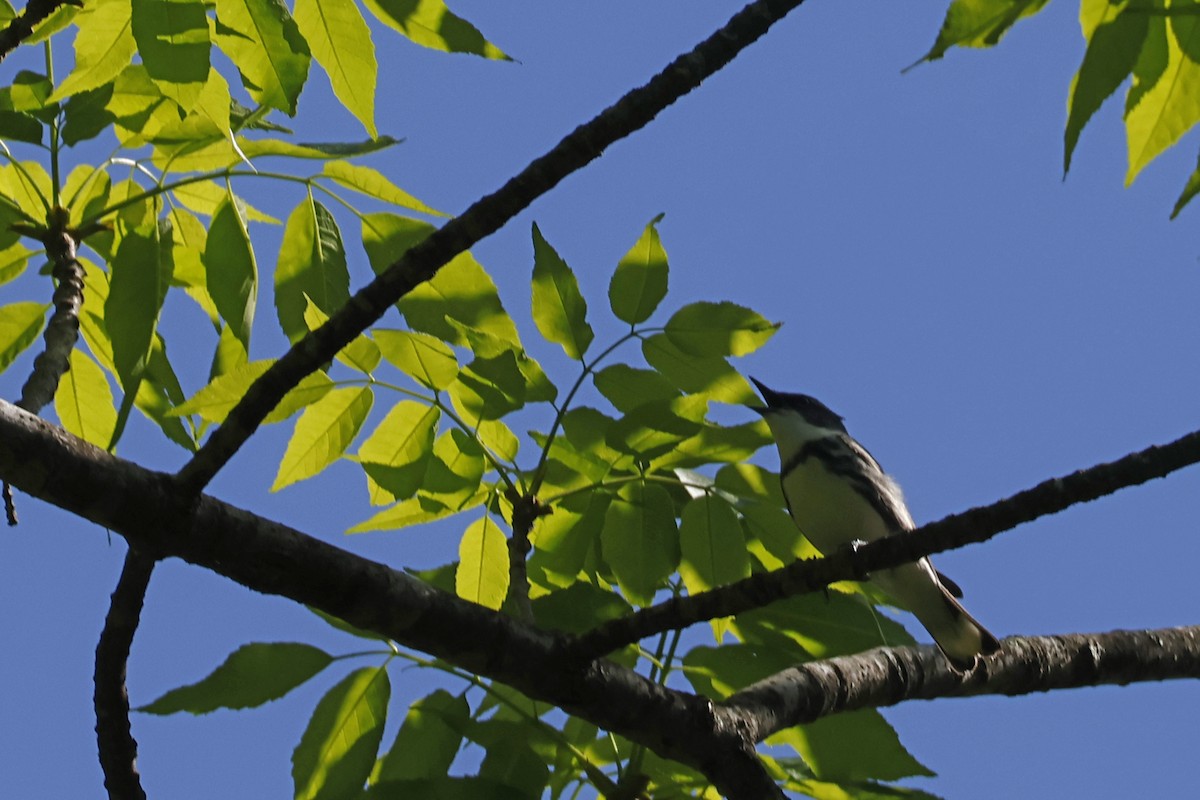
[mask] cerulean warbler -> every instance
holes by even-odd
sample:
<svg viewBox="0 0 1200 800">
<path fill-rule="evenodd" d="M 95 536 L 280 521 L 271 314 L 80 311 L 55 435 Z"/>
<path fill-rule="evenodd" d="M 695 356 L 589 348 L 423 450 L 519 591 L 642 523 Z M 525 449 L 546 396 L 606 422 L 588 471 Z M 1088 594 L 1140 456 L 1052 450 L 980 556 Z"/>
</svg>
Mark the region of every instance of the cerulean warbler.
<svg viewBox="0 0 1200 800">
<path fill-rule="evenodd" d="M 793 520 L 808 540 L 823 554 L 829 555 L 840 547 L 913 530 L 915 526 L 897 483 L 885 473 L 869 452 L 847 433 L 842 418 L 812 396 L 774 391 L 752 378 L 766 402 L 766 408 L 756 409 L 766 420 L 779 450 L 782 489 Z M 918 618 L 956 670 L 972 669 L 978 656 L 987 656 L 999 650 L 999 642 L 960 605 L 961 591 L 955 583 L 936 571 L 928 558 L 871 574 L 870 580 Z"/>
</svg>

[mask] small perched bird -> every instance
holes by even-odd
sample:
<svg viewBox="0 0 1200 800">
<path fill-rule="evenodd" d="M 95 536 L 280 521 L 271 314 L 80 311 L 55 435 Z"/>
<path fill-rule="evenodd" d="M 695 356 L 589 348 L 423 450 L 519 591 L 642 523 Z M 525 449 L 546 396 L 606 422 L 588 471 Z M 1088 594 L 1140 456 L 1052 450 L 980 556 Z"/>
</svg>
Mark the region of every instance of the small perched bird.
<svg viewBox="0 0 1200 800">
<path fill-rule="evenodd" d="M 897 483 L 885 473 L 869 452 L 847 433 L 842 418 L 816 399 L 807 395 L 776 392 L 752 378 L 767 405 L 757 409 L 770 428 L 780 453 L 782 489 L 793 520 L 805 537 L 826 556 L 841 546 L 913 530 L 915 526 Z M 869 579 L 916 616 L 957 671 L 970 670 L 978 657 L 993 654 L 1001 648 L 996 638 L 980 625 L 956 600 L 963 595 L 955 583 L 936 571 L 927 557 L 916 562 L 873 573 Z"/>
</svg>

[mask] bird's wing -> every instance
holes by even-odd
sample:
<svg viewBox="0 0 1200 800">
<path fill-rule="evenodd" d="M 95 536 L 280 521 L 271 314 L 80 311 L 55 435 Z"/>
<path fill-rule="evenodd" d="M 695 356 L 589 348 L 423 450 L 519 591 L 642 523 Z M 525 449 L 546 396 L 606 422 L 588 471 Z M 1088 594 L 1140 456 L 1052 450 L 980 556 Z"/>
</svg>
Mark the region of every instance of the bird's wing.
<svg viewBox="0 0 1200 800">
<path fill-rule="evenodd" d="M 883 469 L 867 449 L 844 432 L 810 441 L 799 453 L 800 462 L 812 455 L 820 457 L 828 469 L 841 476 L 866 500 L 892 531 L 911 530 L 916 527 L 908 510 L 899 486 Z"/>
</svg>

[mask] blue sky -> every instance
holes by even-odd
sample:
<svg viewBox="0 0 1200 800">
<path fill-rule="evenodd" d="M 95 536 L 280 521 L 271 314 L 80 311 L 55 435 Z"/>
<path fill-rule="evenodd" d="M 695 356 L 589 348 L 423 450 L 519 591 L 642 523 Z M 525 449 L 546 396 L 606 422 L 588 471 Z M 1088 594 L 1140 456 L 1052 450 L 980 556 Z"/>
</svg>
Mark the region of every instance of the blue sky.
<svg viewBox="0 0 1200 800">
<path fill-rule="evenodd" d="M 1063 1 L 1022 25 L 993 52 L 954 51 L 943 61 L 899 73 L 928 49 L 942 21 L 940 5 L 813 1 L 645 130 L 622 142 L 475 249 L 547 370 L 567 366 L 557 348 L 537 348 L 528 316 L 532 221 L 572 266 L 598 319 L 612 267 L 655 214 L 671 260 L 671 308 L 699 299 L 730 299 L 785 324 L 769 345 L 737 366 L 776 388 L 815 394 L 846 417 L 849 428 L 901 482 L 918 523 L 996 499 L 1049 478 L 1173 438 L 1197 427 L 1200 255 L 1193 208 L 1171 223 L 1167 215 L 1194 161 L 1194 135 L 1124 188 L 1125 156 L 1117 99 L 1103 109 L 1083 136 L 1067 181 L 1060 174 L 1067 88 L 1083 52 L 1074 5 Z M 380 129 L 407 142 L 368 162 L 429 204 L 456 213 L 722 23 L 738 5 L 711 2 L 495 3 L 454 4 L 519 63 L 436 55 L 381 32 Z M 1190 764 L 1198 686 L 1180 683 L 911 704 L 884 712 L 911 752 L 940 776 L 912 784 L 949 798 L 1181 796 L 1198 787 Z M 999 637 L 1195 624 L 1196 469 L 1035 523 L 934 561 L 965 588 L 968 608 Z M 90 704 L 93 648 L 125 548 L 119 539 L 25 498 L 21 527 L 0 537 L 0 632 L 9 655 L 0 666 L 6 746 L 0 753 L 6 793 L 25 799 L 100 795 Z M 247 641 L 309 641 L 343 653 L 361 648 L 303 611 L 174 561 L 157 571 L 129 672 L 135 704 L 202 676 Z M 327 679 L 257 711 L 134 720 L 144 781 L 152 797 L 282 797 L 290 791 L 290 753 Z M 216 495 L 393 565 L 427 567 L 450 560 L 463 524 L 345 538 L 340 532 L 369 514 L 357 469 L 347 465 L 271 496 L 267 492 L 291 427 L 276 426 L 261 433 L 210 488 Z M 363 132 L 320 85 L 302 100 L 297 129 L 320 139 L 360 139 Z M 178 469 L 185 455 L 139 424 L 120 452 L 157 469 Z M 298 200 L 247 188 L 251 198 L 281 216 Z M 278 232 L 260 228 L 260 267 L 271 268 Z M 280 338 L 262 325 L 254 356 L 274 356 Z M 393 675 L 394 683 L 417 691 L 430 679 L 412 670 Z M 4 396 L 15 396 L 25 361 L 4 376 Z M 354 275 L 365 281 L 367 264 L 359 254 Z"/>
</svg>

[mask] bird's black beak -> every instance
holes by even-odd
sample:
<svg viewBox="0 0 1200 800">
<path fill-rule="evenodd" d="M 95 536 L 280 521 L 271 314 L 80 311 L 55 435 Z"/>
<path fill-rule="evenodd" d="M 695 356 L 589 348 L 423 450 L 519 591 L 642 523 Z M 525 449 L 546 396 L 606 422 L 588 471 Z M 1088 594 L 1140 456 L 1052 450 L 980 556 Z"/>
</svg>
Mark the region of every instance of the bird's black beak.
<svg viewBox="0 0 1200 800">
<path fill-rule="evenodd" d="M 778 394 L 753 377 L 751 375 L 750 379 L 756 387 L 766 403 L 766 407 L 751 407 L 752 410 L 764 416 L 770 412 L 777 404 Z"/>
</svg>

